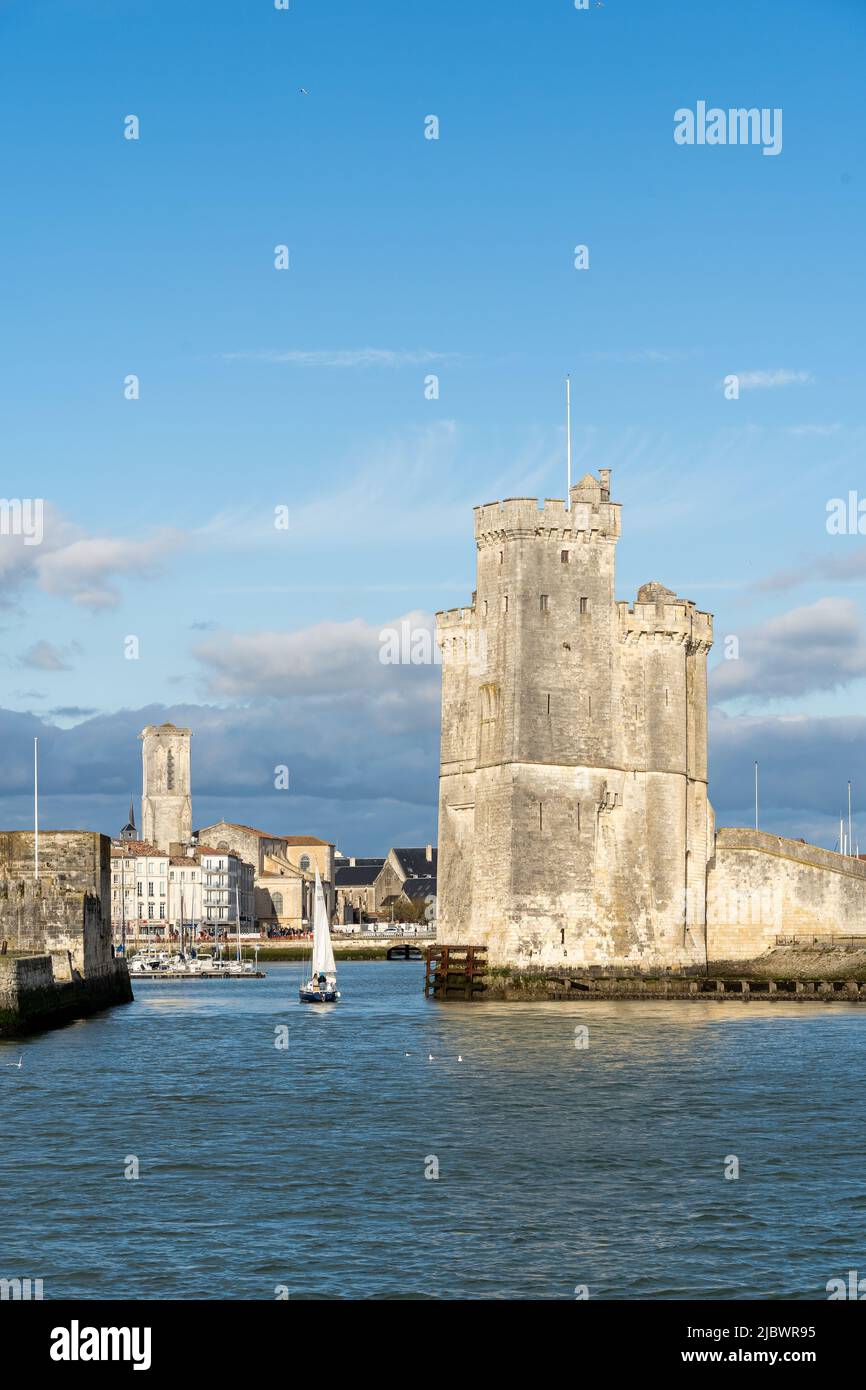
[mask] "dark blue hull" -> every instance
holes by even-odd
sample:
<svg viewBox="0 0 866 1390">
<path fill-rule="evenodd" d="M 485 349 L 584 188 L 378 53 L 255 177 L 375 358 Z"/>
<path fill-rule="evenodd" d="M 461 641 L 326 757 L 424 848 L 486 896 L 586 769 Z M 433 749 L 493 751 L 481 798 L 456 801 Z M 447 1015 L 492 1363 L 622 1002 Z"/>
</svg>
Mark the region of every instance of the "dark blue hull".
<svg viewBox="0 0 866 1390">
<path fill-rule="evenodd" d="M 336 1003 L 339 996 L 336 990 L 312 990 L 300 989 L 299 994 L 300 1002 L 313 1004 L 330 1003 Z"/>
</svg>

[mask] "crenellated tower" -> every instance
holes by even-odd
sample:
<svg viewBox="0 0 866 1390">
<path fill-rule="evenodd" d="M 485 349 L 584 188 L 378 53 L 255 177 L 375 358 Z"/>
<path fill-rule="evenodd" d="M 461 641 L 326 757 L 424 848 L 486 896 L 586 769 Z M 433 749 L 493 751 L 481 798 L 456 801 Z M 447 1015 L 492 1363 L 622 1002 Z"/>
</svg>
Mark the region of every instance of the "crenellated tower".
<svg viewBox="0 0 866 1390">
<path fill-rule="evenodd" d="M 610 501 L 610 471 L 604 468 L 571 488 L 569 508 L 562 500 L 510 499 L 476 508 L 477 587 L 471 607 L 437 615 L 443 669 L 439 842 L 438 936 L 444 942 L 487 942 L 493 963 L 674 965 L 695 963 L 704 956 L 704 888 L 708 843 L 706 781 L 706 655 L 712 641 L 711 618 L 658 584 L 644 585 L 632 607 L 615 598 L 615 549 L 620 533 L 620 505 Z"/>
</svg>

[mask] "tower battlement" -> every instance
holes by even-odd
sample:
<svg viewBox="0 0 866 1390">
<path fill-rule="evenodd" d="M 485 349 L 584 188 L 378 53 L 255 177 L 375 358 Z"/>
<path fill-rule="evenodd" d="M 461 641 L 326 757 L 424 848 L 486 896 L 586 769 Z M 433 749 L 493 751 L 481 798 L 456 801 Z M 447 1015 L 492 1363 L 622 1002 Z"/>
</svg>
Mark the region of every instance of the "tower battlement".
<svg viewBox="0 0 866 1390">
<path fill-rule="evenodd" d="M 474 617 L 474 606 L 440 611 L 436 613 L 437 629 L 444 634 L 452 630 L 462 630 Z"/>
<path fill-rule="evenodd" d="M 600 470 L 607 478 L 607 485 L 589 475 L 571 489 L 569 508 L 562 498 L 539 499 L 532 497 L 510 498 L 481 505 L 474 509 L 476 542 L 480 545 L 496 543 L 506 539 L 553 538 L 572 538 L 579 535 L 589 537 L 594 534 L 618 538 L 620 531 L 620 505 L 609 501 L 609 470 Z"/>
<path fill-rule="evenodd" d="M 682 599 L 659 584 L 649 584 L 641 587 L 635 602 L 618 601 L 617 606 L 621 637 L 626 642 L 644 641 L 684 643 L 690 651 L 708 653 L 713 643 L 713 624 L 712 615 L 697 608 L 693 601 Z"/>
</svg>

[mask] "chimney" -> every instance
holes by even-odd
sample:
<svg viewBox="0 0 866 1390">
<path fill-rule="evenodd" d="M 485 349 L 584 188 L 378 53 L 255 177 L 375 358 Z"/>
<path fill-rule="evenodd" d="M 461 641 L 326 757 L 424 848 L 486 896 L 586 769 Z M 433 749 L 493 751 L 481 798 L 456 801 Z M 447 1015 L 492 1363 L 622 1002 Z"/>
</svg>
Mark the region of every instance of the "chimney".
<svg viewBox="0 0 866 1390">
<path fill-rule="evenodd" d="M 431 844 L 427 844 L 425 850 L 426 860 L 428 863 L 432 863 L 433 853 Z"/>
<path fill-rule="evenodd" d="M 611 468 L 599 468 L 599 476 L 602 492 L 607 495 L 602 500 L 609 500 Z"/>
</svg>

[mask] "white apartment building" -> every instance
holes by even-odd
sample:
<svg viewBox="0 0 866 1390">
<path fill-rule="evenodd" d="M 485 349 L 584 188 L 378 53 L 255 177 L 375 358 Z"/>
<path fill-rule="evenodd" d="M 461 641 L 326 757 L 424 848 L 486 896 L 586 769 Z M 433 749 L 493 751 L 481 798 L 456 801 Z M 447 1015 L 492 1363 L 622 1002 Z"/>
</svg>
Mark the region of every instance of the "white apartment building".
<svg viewBox="0 0 866 1390">
<path fill-rule="evenodd" d="M 111 851 L 111 911 L 114 939 L 119 942 L 126 933 L 135 936 L 149 935 L 157 937 L 166 933 L 169 923 L 169 855 L 144 842 L 127 840 L 113 845 Z"/>
<path fill-rule="evenodd" d="M 200 921 L 204 926 L 237 931 L 239 909 L 241 932 L 253 933 L 256 929 L 254 914 L 254 868 L 231 851 L 219 850 L 204 846 L 196 846 L 196 855 L 200 862 Z"/>
<path fill-rule="evenodd" d="M 241 932 L 248 934 L 255 930 L 254 911 L 253 866 L 245 863 L 234 853 L 199 847 L 181 856 L 167 854 L 144 841 L 117 841 L 111 849 L 112 923 L 115 942 L 119 942 L 127 935 L 137 937 L 147 936 L 154 940 L 180 935 L 181 926 L 231 932 L 237 932 L 237 910 L 239 906 Z"/>
</svg>

